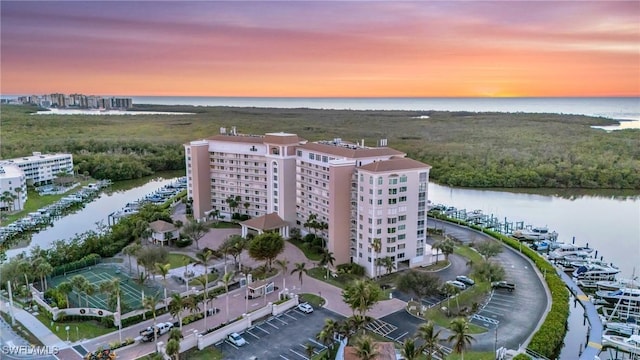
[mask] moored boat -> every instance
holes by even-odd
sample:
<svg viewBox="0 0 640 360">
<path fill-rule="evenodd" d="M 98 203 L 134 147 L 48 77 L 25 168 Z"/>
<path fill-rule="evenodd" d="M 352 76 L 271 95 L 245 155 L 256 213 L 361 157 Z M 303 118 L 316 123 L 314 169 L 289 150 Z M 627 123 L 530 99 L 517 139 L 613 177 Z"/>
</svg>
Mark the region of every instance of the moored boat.
<svg viewBox="0 0 640 360">
<path fill-rule="evenodd" d="M 620 335 L 610 330 L 608 330 L 603 333 L 602 339 L 602 343 L 604 347 L 608 347 L 617 349 L 621 351 L 636 355 L 640 355 L 640 335 L 636 335 L 626 336 Z"/>
</svg>

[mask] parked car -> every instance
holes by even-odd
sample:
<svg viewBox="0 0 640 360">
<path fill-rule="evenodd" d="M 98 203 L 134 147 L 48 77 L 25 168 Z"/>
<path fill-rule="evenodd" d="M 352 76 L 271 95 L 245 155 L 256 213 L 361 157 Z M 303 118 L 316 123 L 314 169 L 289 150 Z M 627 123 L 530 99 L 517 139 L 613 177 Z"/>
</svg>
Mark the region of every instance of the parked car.
<svg viewBox="0 0 640 360">
<path fill-rule="evenodd" d="M 516 284 L 511 282 L 506 281 L 502 280 L 504 281 L 500 281 L 492 282 L 491 284 L 492 288 L 497 289 L 506 289 L 511 292 L 511 291 L 515 290 L 516 286 Z"/>
<path fill-rule="evenodd" d="M 233 332 L 235 333 L 232 333 L 227 336 L 227 340 L 233 344 L 234 345 L 239 347 L 245 345 L 246 343 L 245 339 L 237 333 Z"/>
<path fill-rule="evenodd" d="M 313 312 L 314 310 L 312 306 L 308 303 L 304 302 L 306 303 L 299 303 L 297 307 L 300 311 L 308 314 Z"/>
<path fill-rule="evenodd" d="M 455 280 L 450 280 L 445 282 L 447 283 L 445 284 L 449 284 L 461 290 L 465 290 L 467 286 L 463 283 L 459 281 Z"/>
<path fill-rule="evenodd" d="M 470 286 L 474 285 L 475 283 L 476 282 L 472 279 L 468 277 L 463 275 L 460 275 L 456 277 L 456 281 L 458 281 Z"/>
</svg>

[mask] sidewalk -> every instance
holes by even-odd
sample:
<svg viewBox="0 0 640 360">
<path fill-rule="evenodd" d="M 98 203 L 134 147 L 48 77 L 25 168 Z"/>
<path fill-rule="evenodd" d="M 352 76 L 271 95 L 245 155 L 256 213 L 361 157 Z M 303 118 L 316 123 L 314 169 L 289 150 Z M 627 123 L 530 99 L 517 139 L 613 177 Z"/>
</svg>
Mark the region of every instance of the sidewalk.
<svg viewBox="0 0 640 360">
<path fill-rule="evenodd" d="M 12 309 L 16 322 L 20 323 L 32 333 L 34 337 L 38 338 L 44 346 L 51 347 L 56 347 L 60 349 L 69 347 L 69 345 L 52 332 L 33 315 L 25 310 L 19 308 L 14 305 Z M 0 310 L 10 315 L 10 304 L 4 301 L 0 301 Z"/>
</svg>

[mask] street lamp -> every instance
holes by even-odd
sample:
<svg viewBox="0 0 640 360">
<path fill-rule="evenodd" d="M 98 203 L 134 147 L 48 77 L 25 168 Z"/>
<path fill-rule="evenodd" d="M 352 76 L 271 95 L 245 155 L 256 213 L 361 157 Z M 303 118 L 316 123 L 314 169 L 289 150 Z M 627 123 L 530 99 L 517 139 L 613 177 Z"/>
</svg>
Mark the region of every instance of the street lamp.
<svg viewBox="0 0 640 360">
<path fill-rule="evenodd" d="M 67 333 L 67 342 L 69 342 L 69 336 L 70 326 L 66 326 L 65 329 Z"/>
</svg>

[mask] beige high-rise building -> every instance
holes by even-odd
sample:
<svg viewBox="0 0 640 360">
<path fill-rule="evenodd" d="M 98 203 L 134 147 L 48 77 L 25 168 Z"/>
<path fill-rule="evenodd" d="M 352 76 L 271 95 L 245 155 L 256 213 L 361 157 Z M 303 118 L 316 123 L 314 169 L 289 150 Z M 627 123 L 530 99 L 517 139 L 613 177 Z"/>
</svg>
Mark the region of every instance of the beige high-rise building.
<svg viewBox="0 0 640 360">
<path fill-rule="evenodd" d="M 188 187 L 188 195 L 193 201 L 194 216 L 201 219 L 214 210 L 228 219 L 235 213 L 246 214 L 253 219 L 244 222 L 245 226 L 257 230 L 278 230 L 286 237 L 291 227 L 298 227 L 303 233 L 312 232 L 325 238 L 327 247 L 336 257 L 335 265 L 352 261 L 364 266 L 370 276 L 376 274 L 375 260 L 389 257 L 395 266 L 393 270 L 429 264 L 431 260 L 431 249 L 425 242 L 426 235 L 427 187 L 430 166 L 405 157 L 405 153 L 385 146 L 387 141 L 382 139 L 379 147 L 367 147 L 362 143 L 351 143 L 336 139 L 329 141 L 308 142 L 294 134 L 282 133 L 268 133 L 262 136 L 240 135 L 222 128 L 219 135 L 185 144 Z M 307 226 L 311 222 L 324 225 L 313 229 Z M 378 273 L 386 271 L 383 266 Z"/>
</svg>

